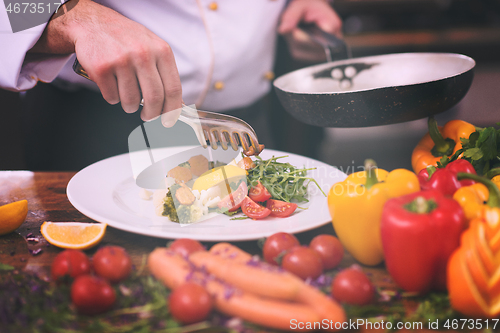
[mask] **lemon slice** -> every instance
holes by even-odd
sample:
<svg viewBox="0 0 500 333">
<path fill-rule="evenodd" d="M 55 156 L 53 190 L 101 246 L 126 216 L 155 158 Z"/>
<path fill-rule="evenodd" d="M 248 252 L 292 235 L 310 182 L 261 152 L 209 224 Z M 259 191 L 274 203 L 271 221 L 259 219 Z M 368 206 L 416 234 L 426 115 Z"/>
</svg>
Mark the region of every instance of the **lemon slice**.
<svg viewBox="0 0 500 333">
<path fill-rule="evenodd" d="M 107 224 L 95 223 L 63 222 L 44 222 L 41 227 L 41 233 L 49 243 L 58 247 L 70 249 L 79 249 L 81 250 L 91 248 L 100 242 L 105 234 Z"/>
<path fill-rule="evenodd" d="M 28 204 L 27 200 L 21 200 L 4 205 L 0 207 L 0 235 L 4 235 L 12 232 L 18 228 L 25 220 L 28 212 Z"/>
</svg>

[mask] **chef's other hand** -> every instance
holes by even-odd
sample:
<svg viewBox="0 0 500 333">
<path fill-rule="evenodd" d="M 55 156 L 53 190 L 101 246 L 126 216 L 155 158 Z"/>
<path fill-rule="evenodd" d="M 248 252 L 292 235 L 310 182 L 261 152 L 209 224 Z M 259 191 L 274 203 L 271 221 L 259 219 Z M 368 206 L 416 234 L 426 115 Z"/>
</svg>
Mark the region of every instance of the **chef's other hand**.
<svg viewBox="0 0 500 333">
<path fill-rule="evenodd" d="M 182 102 L 182 92 L 180 79 L 172 50 L 168 44 L 142 25 L 133 21 L 106 7 L 89 0 L 79 0 L 74 7 L 63 15 L 55 16 L 48 24 L 42 36 L 31 52 L 58 53 L 62 54 L 75 52 L 80 63 L 90 77 L 98 86 L 104 99 L 111 104 L 120 103 L 125 112 L 132 113 L 139 109 L 141 98 L 145 99 L 141 115 L 142 120 L 150 120 L 164 113 L 181 108 Z"/>
<path fill-rule="evenodd" d="M 318 27 L 326 32 L 337 35 L 340 39 L 342 35 L 341 31 L 342 27 L 342 22 L 340 18 L 327 1 L 323 0 L 293 0 L 286 8 L 281 17 L 281 21 L 278 30 L 279 34 L 285 34 L 293 32 L 301 21 L 308 23 L 315 23 Z"/>
<path fill-rule="evenodd" d="M 280 24 L 278 28 L 278 32 L 284 35 L 289 45 L 293 57 L 299 60 L 306 61 L 324 61 L 326 58 L 323 48 L 309 38 L 306 33 L 301 30 L 297 27 L 300 22 L 313 23 L 326 32 L 333 34 L 342 39 L 342 21 L 327 1 L 323 0 L 293 0 L 286 8 L 281 17 Z"/>
</svg>

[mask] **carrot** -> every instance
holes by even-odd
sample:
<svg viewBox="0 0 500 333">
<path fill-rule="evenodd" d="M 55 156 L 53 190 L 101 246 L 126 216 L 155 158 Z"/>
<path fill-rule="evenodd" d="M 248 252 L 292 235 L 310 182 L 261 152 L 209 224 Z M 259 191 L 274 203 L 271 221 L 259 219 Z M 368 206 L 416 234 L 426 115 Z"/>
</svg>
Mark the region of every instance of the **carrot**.
<svg viewBox="0 0 500 333">
<path fill-rule="evenodd" d="M 148 265 L 152 274 L 170 288 L 175 288 L 187 280 L 193 280 L 201 284 L 204 284 L 207 290 L 214 298 L 215 305 L 218 310 L 228 315 L 239 317 L 245 320 L 261 325 L 281 330 L 300 331 L 310 331 L 304 330 L 292 329 L 292 320 L 304 323 L 319 323 L 321 318 L 315 311 L 306 305 L 279 301 L 264 298 L 257 295 L 239 290 L 218 280 L 211 278 L 201 270 L 195 271 L 192 265 L 182 257 L 172 251 L 162 248 L 157 248 L 148 256 Z"/>
<path fill-rule="evenodd" d="M 274 266 L 261 262 L 245 264 L 231 259 L 225 259 L 217 256 L 209 252 L 197 252 L 189 255 L 189 261 L 193 263 L 197 267 L 205 269 L 216 277 L 225 281 L 246 292 L 254 293 L 260 296 L 301 303 L 309 306 L 324 319 L 335 322 L 341 322 L 345 321 L 345 312 L 341 306 L 318 290 L 311 286 L 306 284 L 300 279 L 292 274 L 282 270 Z"/>
<path fill-rule="evenodd" d="M 252 256 L 248 253 L 242 250 L 237 247 L 225 242 L 221 242 L 214 245 L 210 248 L 209 252 L 222 258 L 231 259 L 235 262 L 246 263 L 252 259 Z"/>
</svg>

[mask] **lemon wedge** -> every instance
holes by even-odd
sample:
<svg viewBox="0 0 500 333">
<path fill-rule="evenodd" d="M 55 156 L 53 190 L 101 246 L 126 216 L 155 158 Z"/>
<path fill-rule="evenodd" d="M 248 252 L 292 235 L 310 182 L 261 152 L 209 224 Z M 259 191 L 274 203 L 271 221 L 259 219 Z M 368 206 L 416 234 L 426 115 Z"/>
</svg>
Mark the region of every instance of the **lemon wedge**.
<svg viewBox="0 0 500 333">
<path fill-rule="evenodd" d="M 243 169 L 237 166 L 231 165 L 227 165 L 210 170 L 206 172 L 196 179 L 193 185 L 193 190 L 197 190 L 201 192 L 203 190 L 207 190 L 212 187 L 218 185 L 226 180 L 226 179 L 230 182 L 236 181 L 244 177 L 246 178 L 247 172 Z"/>
<path fill-rule="evenodd" d="M 44 222 L 41 227 L 41 233 L 49 243 L 58 247 L 70 249 L 77 249 L 84 250 L 93 247 L 101 241 L 105 233 L 107 224 L 95 223 L 63 222 Z"/>
<path fill-rule="evenodd" d="M 28 211 L 28 204 L 27 200 L 22 200 L 14 202 L 1 206 L 0 207 L 0 235 L 4 235 L 12 232 L 18 228 L 25 221 Z"/>
</svg>

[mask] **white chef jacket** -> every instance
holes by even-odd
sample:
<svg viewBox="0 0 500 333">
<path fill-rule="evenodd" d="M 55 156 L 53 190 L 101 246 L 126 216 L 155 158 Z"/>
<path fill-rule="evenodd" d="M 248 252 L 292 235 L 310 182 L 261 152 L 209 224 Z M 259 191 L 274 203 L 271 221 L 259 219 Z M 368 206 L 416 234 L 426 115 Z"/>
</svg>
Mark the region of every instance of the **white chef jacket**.
<svg viewBox="0 0 500 333">
<path fill-rule="evenodd" d="M 200 108 L 217 111 L 247 106 L 267 93 L 270 89 L 279 17 L 287 0 L 144 0 L 140 1 L 120 0 L 95 0 L 100 3 L 143 25 L 168 43 L 172 47 L 181 80 L 185 104 L 195 104 Z M 23 91 L 33 88 L 38 81 L 51 82 L 57 77 L 56 82 L 63 80 L 68 88 L 77 83 L 97 90 L 95 84 L 75 74 L 71 68 L 75 56 L 41 55 L 25 54 L 38 40 L 46 25 L 41 25 L 13 34 L 4 5 L 0 7 L 0 87 L 14 91 Z"/>
</svg>

